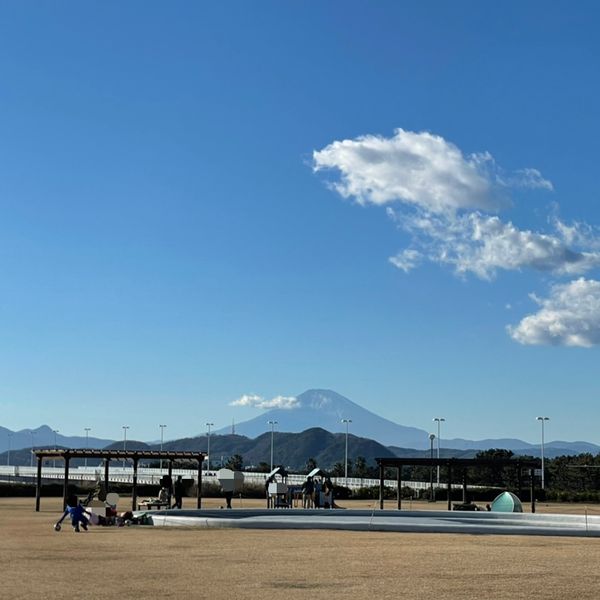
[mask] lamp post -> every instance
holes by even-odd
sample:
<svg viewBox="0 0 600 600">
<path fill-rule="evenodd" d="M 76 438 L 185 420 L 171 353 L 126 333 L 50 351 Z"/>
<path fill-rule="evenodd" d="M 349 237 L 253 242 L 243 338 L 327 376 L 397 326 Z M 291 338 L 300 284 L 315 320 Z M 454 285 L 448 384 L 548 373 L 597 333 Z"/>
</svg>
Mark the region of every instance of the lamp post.
<svg viewBox="0 0 600 600">
<path fill-rule="evenodd" d="M 207 430 L 207 470 L 210 470 L 210 444 L 211 426 L 214 426 L 214 423 L 210 422 L 206 422 Z"/>
<path fill-rule="evenodd" d="M 32 430 L 30 430 L 31 438 L 31 444 L 32 448 L 31 449 L 31 453 L 30 466 L 33 467 L 34 446 L 34 438 L 35 432 Z"/>
<path fill-rule="evenodd" d="M 344 464 L 345 468 L 345 486 L 348 487 L 348 429 L 349 425 L 353 421 L 350 419 L 342 419 L 341 422 L 345 424 L 346 429 L 345 434 L 345 460 Z"/>
<path fill-rule="evenodd" d="M 124 443 L 123 448 L 124 452 L 126 452 L 127 432 L 127 430 L 131 427 L 127 426 L 122 426 L 122 428 L 124 432 Z M 125 468 L 125 459 L 123 459 L 123 468 Z"/>
<path fill-rule="evenodd" d="M 432 463 L 430 467 L 430 502 L 434 501 L 433 473 L 433 463 Z M 430 457 L 431 461 L 433 461 L 434 447 L 435 434 L 430 432 L 429 436 L 430 444 Z"/>
<path fill-rule="evenodd" d="M 271 421 L 271 420 L 267 422 L 271 427 L 271 435 L 270 456 L 270 471 L 273 471 L 273 458 L 274 438 L 274 426 L 279 422 L 275 420 Z"/>
<path fill-rule="evenodd" d="M 445 418 L 441 417 L 436 417 L 432 420 L 437 423 L 437 458 L 439 462 L 440 456 L 440 430 L 441 422 L 445 422 Z M 439 488 L 440 482 L 440 466 L 438 463 L 437 468 L 437 485 Z"/>
<path fill-rule="evenodd" d="M 539 416 L 535 419 L 541 422 L 541 486 L 542 490 L 545 489 L 545 483 L 544 450 L 544 442 L 545 444 L 544 437 L 545 421 L 550 421 L 549 417 L 543 416 Z"/>
<path fill-rule="evenodd" d="M 160 432 L 161 430 L 160 445 L 160 449 L 162 455 L 163 450 L 164 430 L 167 426 L 166 424 L 159 424 Z M 161 455 L 160 462 L 160 473 L 162 477 L 163 461 L 162 456 Z"/>
<path fill-rule="evenodd" d="M 7 462 L 7 466 L 11 465 L 10 464 L 10 460 L 11 444 L 11 439 L 13 434 L 14 433 L 10 432 L 8 434 L 8 443 Z"/>
<path fill-rule="evenodd" d="M 86 440 L 86 450 L 90 449 L 89 448 L 89 432 L 91 429 L 90 427 L 86 427 L 84 428 Z M 87 455 L 84 460 L 84 466 L 87 467 Z"/>
</svg>

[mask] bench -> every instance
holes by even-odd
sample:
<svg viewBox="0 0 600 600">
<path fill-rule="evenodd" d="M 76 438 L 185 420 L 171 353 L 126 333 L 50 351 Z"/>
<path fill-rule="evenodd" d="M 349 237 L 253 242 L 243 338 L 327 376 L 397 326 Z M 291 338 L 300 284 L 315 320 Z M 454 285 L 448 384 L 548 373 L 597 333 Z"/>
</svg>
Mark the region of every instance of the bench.
<svg viewBox="0 0 600 600">
<path fill-rule="evenodd" d="M 168 502 L 156 501 L 144 501 L 139 503 L 138 504 L 138 510 L 152 510 L 154 506 L 158 510 L 164 508 L 169 508 L 170 506 Z"/>
</svg>

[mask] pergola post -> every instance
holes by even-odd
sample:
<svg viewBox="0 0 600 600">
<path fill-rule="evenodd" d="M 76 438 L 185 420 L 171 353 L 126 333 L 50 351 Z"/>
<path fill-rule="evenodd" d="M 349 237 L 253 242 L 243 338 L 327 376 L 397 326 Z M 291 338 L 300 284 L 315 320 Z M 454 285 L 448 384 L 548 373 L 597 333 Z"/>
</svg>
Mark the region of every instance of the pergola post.
<svg viewBox="0 0 600 600">
<path fill-rule="evenodd" d="M 108 493 L 109 487 L 109 467 L 110 459 L 105 457 L 104 462 L 104 489 L 105 493 Z"/>
<path fill-rule="evenodd" d="M 69 472 L 70 456 L 65 454 L 64 461 L 64 471 L 63 494 L 63 512 L 67 506 L 68 492 L 68 484 Z"/>
<path fill-rule="evenodd" d="M 132 485 L 133 483 L 132 492 L 132 511 L 136 511 L 137 499 L 137 494 L 138 472 L 138 463 L 139 459 L 136 455 L 133 459 L 133 478 Z"/>
<path fill-rule="evenodd" d="M 535 473 L 534 468 L 530 469 L 530 485 L 531 505 L 531 512 L 535 514 Z"/>
<path fill-rule="evenodd" d="M 379 501 L 380 509 L 383 510 L 384 506 L 384 467 L 382 463 L 380 461 L 379 466 L 379 476 L 380 480 L 379 487 Z"/>
<path fill-rule="evenodd" d="M 202 490 L 202 466 L 204 457 L 203 455 L 197 459 L 198 464 L 197 477 L 198 484 L 197 485 L 197 508 L 201 510 Z"/>
<path fill-rule="evenodd" d="M 401 511 L 401 494 L 402 472 L 402 465 L 397 466 L 397 509 Z"/>
<path fill-rule="evenodd" d="M 448 471 L 447 490 L 447 508 L 449 512 L 451 509 L 451 505 L 452 497 L 451 499 L 452 487 L 452 468 L 451 463 L 449 460 L 447 466 Z"/>
<path fill-rule="evenodd" d="M 169 509 L 171 506 L 172 497 L 173 485 L 173 474 L 172 476 L 173 468 L 173 459 L 170 458 L 168 461 L 168 477 L 170 482 L 169 486 L 168 495 Z"/>
<path fill-rule="evenodd" d="M 38 455 L 37 458 L 37 467 L 36 490 L 36 509 L 35 507 L 36 513 L 40 511 L 41 486 L 42 466 L 42 457 Z"/>
<path fill-rule="evenodd" d="M 522 468 L 520 460 L 518 462 L 517 474 L 518 480 L 518 484 L 519 496 L 521 499 L 523 491 L 522 484 Z"/>
<path fill-rule="evenodd" d="M 466 467 L 463 471 L 462 493 L 462 500 L 463 504 L 467 504 L 467 470 Z"/>
</svg>

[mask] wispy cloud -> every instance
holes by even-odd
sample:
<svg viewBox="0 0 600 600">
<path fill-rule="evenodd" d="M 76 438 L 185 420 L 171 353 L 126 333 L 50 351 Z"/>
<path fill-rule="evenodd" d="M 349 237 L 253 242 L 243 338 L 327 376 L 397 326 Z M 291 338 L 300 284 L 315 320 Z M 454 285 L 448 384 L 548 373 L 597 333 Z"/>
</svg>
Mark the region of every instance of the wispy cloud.
<svg viewBox="0 0 600 600">
<path fill-rule="evenodd" d="M 600 252 L 588 249 L 582 250 L 570 248 L 565 241 L 565 233 L 571 233 L 565 226 L 550 233 L 540 233 L 520 229 L 510 222 L 504 222 L 498 217 L 472 212 L 461 215 L 432 215 L 421 212 L 397 212 L 388 207 L 388 213 L 400 227 L 412 235 L 412 247 L 390 258 L 391 262 L 406 272 L 418 264 L 418 258 L 425 258 L 431 261 L 452 266 L 457 274 L 464 275 L 470 273 L 480 278 L 489 280 L 494 278 L 498 270 L 513 270 L 532 269 L 562 275 L 575 275 L 582 274 L 593 268 L 600 266 Z M 567 237 L 574 242 L 574 234 Z M 580 237 L 579 242 L 587 241 Z"/>
<path fill-rule="evenodd" d="M 539 311 L 522 319 L 518 325 L 507 328 L 511 337 L 521 344 L 538 345 L 558 345 L 588 347 L 600 344 L 600 281 L 580 279 L 571 282 L 552 286 L 549 298 L 541 299 L 532 294 L 533 299 L 540 307 Z"/>
<path fill-rule="evenodd" d="M 258 395 L 246 394 L 235 400 L 230 403 L 231 406 L 238 406 L 251 407 L 263 409 L 272 409 L 276 408 L 281 409 L 291 409 L 296 408 L 299 404 L 297 397 L 277 396 L 271 399 L 266 399 Z"/>
<path fill-rule="evenodd" d="M 352 197 L 362 204 L 388 205 L 386 210 L 399 226 L 412 236 L 411 246 L 390 257 L 390 262 L 407 273 L 424 260 L 452 266 L 458 275 L 472 274 L 483 279 L 492 279 L 499 270 L 520 270 L 526 268 L 558 274 L 582 274 L 600 265 L 600 246 L 593 242 L 592 229 L 580 223 L 569 226 L 554 217 L 552 232 L 538 232 L 522 229 L 490 212 L 494 212 L 509 201 L 509 188 L 521 187 L 552 190 L 553 186 L 537 169 L 529 168 L 508 172 L 499 167 L 488 151 L 465 156 L 456 145 L 428 132 L 413 132 L 397 129 L 391 138 L 368 135 L 349 140 L 336 141 L 313 154 L 314 170 L 332 169 L 340 177 L 331 184 L 343 197 Z"/>
<path fill-rule="evenodd" d="M 500 271 L 536 271 L 556 276 L 580 276 L 600 266 L 600 230 L 582 222 L 568 224 L 558 219 L 556 205 L 549 217 L 547 231 L 536 231 L 521 228 L 510 221 L 503 220 L 497 213 L 511 203 L 511 191 L 514 187 L 553 191 L 553 184 L 534 168 L 506 171 L 499 166 L 488 151 L 466 155 L 455 145 L 439 136 L 426 132 L 413 132 L 397 129 L 392 137 L 369 135 L 337 141 L 313 153 L 313 168 L 315 172 L 330 170 L 336 174 L 329 185 L 345 198 L 353 198 L 357 203 L 385 206 L 388 215 L 410 238 L 409 245 L 388 260 L 406 274 L 426 261 L 448 266 L 459 276 L 471 275 L 492 281 Z M 513 339 L 525 344 L 558 344 L 586 346 L 598 343 L 599 306 L 595 280 L 580 279 L 553 287 L 550 298 L 536 301 L 542 306 L 539 312 L 524 318 L 517 326 L 507 328 Z"/>
</svg>

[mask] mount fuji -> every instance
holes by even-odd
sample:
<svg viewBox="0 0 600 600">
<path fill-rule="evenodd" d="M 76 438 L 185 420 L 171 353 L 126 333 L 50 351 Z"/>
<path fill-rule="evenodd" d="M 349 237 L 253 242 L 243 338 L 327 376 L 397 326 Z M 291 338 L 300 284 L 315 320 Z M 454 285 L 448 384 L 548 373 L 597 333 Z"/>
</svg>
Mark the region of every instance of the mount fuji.
<svg viewBox="0 0 600 600">
<path fill-rule="evenodd" d="M 235 433 L 254 438 L 268 431 L 268 421 L 277 421 L 279 431 L 298 433 L 314 427 L 319 427 L 331 432 L 342 432 L 344 428 L 343 419 L 352 419 L 351 434 L 376 440 L 381 444 L 399 446 L 407 448 L 424 449 L 429 448 L 428 432 L 422 429 L 400 425 L 377 415 L 332 390 L 311 389 L 298 396 L 292 408 L 283 408 L 272 409 L 253 419 L 235 425 Z M 231 433 L 231 428 L 224 428 L 214 433 L 225 434 Z"/>
</svg>

